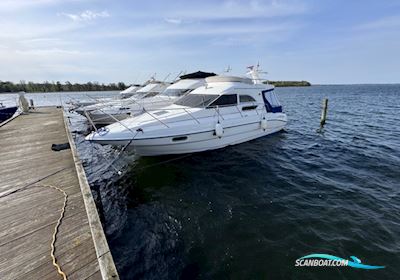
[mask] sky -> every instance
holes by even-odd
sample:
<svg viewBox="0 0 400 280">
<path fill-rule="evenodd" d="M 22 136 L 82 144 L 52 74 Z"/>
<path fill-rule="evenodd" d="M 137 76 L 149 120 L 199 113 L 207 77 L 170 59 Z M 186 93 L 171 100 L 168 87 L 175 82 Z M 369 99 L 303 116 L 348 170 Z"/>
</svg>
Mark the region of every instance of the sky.
<svg viewBox="0 0 400 280">
<path fill-rule="evenodd" d="M 307 80 L 314 84 L 395 83 L 400 83 L 400 0 L 250 0 L 246 1 L 236 0 L 169 1 L 155 0 L 139 1 L 103 0 L 0 0 L 0 81 L 60 81 L 80 82 L 97 81 L 101 83 L 117 82 L 138 83 L 145 81 L 154 73 L 159 80 L 172 80 L 182 71 L 190 72 L 200 70 L 221 73 L 230 66 L 232 75 L 245 75 L 247 66 L 258 64 L 268 73 L 264 77 L 271 80 Z"/>
</svg>

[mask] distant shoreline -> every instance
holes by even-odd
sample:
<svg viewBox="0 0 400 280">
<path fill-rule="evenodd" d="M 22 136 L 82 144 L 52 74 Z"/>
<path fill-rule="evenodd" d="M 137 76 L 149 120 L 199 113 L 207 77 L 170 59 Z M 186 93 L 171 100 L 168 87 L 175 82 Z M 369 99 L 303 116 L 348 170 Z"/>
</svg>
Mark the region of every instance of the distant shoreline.
<svg viewBox="0 0 400 280">
<path fill-rule="evenodd" d="M 61 84 L 64 87 L 59 88 L 54 88 L 53 85 L 60 86 L 60 84 L 41 83 L 29 83 L 29 85 L 40 85 L 35 90 L 17 90 L 20 84 L 12 84 L 17 86 L 17 88 L 7 88 L 7 92 L 3 90 L 5 89 L 1 87 L 5 82 L 0 81 L 0 94 L 16 94 L 22 91 L 26 93 L 56 93 L 63 92 L 67 93 L 72 92 L 99 92 L 122 91 L 130 86 L 122 83 L 105 85 L 96 83 L 78 84 Z M 312 84 L 307 81 L 265 81 L 264 83 L 273 85 L 276 87 L 299 87 L 322 86 L 351 86 L 376 85 L 400 85 L 400 83 L 365 83 L 343 84 Z M 47 90 L 40 90 L 39 87 L 44 85 L 51 85 Z M 72 89 L 67 87 L 72 85 Z M 7 82 L 8 84 L 11 82 Z"/>
<path fill-rule="evenodd" d="M 7 81 L 6 82 L 0 81 L 0 94 L 7 93 L 16 93 L 20 92 L 33 93 L 41 93 L 64 92 L 75 92 L 106 91 L 122 91 L 130 86 L 123 83 L 124 82 L 105 84 L 100 84 L 97 82 L 90 82 L 81 84 L 77 83 L 73 83 L 68 82 L 62 83 L 58 81 L 56 82 L 48 82 L 38 83 L 30 82 L 26 83 L 23 81 L 19 83 L 15 83 Z M 311 86 L 311 83 L 307 81 L 267 81 L 266 83 L 271 84 L 277 87 L 298 87 Z"/>
<path fill-rule="evenodd" d="M 120 91 L 124 90 L 130 86 L 122 82 L 105 84 L 101 84 L 97 82 L 78 83 L 74 83 L 68 82 L 62 83 L 58 81 L 56 82 L 50 82 L 46 81 L 41 83 L 27 82 L 22 81 L 19 83 L 15 83 L 8 81 L 0 81 L 0 93 L 20 93 L 18 92 L 35 93 L 68 92 L 78 92 L 101 91 Z"/>
<path fill-rule="evenodd" d="M 25 92 L 23 93 L 30 94 L 40 94 L 47 93 L 45 94 L 60 93 L 67 93 L 65 94 L 72 93 L 76 93 L 83 92 L 81 93 L 98 92 L 114 92 L 118 93 L 122 91 L 120 90 L 90 90 L 82 91 L 84 90 L 79 91 L 75 91 L 71 90 L 72 91 L 45 91 L 47 92 L 41 91 L 29 92 Z M 20 92 L 0 92 L 0 95 L 5 94 L 3 95 L 10 94 L 17 94 Z"/>
<path fill-rule="evenodd" d="M 266 83 L 271 84 L 275 86 L 276 87 L 306 87 L 311 86 L 311 83 L 307 81 L 267 81 L 263 83 Z"/>
</svg>

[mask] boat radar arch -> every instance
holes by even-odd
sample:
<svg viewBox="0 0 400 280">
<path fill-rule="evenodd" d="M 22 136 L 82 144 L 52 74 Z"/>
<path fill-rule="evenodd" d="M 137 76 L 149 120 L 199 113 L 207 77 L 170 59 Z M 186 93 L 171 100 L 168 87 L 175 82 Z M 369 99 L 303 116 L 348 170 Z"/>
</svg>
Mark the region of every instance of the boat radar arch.
<svg viewBox="0 0 400 280">
<path fill-rule="evenodd" d="M 250 75 L 252 80 L 254 84 L 261 84 L 263 83 L 261 77 L 260 78 L 260 73 L 262 73 L 266 74 L 268 72 L 262 72 L 260 68 L 258 63 L 257 66 L 250 66 L 246 67 L 250 70 L 247 73 L 247 75 Z"/>
</svg>

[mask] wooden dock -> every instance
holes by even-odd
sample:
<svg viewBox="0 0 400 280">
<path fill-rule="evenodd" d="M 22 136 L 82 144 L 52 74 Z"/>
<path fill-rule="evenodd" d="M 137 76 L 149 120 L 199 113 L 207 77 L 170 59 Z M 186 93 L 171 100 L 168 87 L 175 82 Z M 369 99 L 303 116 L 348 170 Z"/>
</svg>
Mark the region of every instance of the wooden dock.
<svg viewBox="0 0 400 280">
<path fill-rule="evenodd" d="M 41 108 L 33 112 L 16 118 L 0 127 L 0 279 L 62 279 L 53 265 L 50 253 L 52 236 L 64 203 L 64 193 L 47 186 L 55 186 L 66 192 L 68 197 L 65 213 L 58 230 L 54 256 L 68 279 L 119 279 L 98 215 L 83 168 L 77 154 L 76 149 L 64 119 L 62 109 L 52 108 Z M 70 142 L 71 149 L 56 151 L 51 150 L 52 144 L 58 144 Z"/>
</svg>

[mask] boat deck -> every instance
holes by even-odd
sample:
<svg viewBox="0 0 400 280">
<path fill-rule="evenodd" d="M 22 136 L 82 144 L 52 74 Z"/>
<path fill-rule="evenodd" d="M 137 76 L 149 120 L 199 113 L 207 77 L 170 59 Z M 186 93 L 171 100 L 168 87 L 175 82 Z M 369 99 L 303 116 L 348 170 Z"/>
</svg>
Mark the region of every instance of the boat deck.
<svg viewBox="0 0 400 280">
<path fill-rule="evenodd" d="M 68 197 L 65 213 L 58 231 L 55 246 L 55 257 L 68 279 L 119 279 L 106 241 L 82 166 L 77 156 L 74 144 L 65 124 L 62 109 L 52 108 L 41 108 L 32 113 L 18 117 L 0 126 L 0 279 L 62 279 L 52 264 L 50 248 L 53 233 L 64 203 L 64 193 L 47 186 L 55 186 L 65 191 Z M 71 149 L 56 151 L 51 150 L 52 144 L 68 143 L 70 139 Z"/>
</svg>

